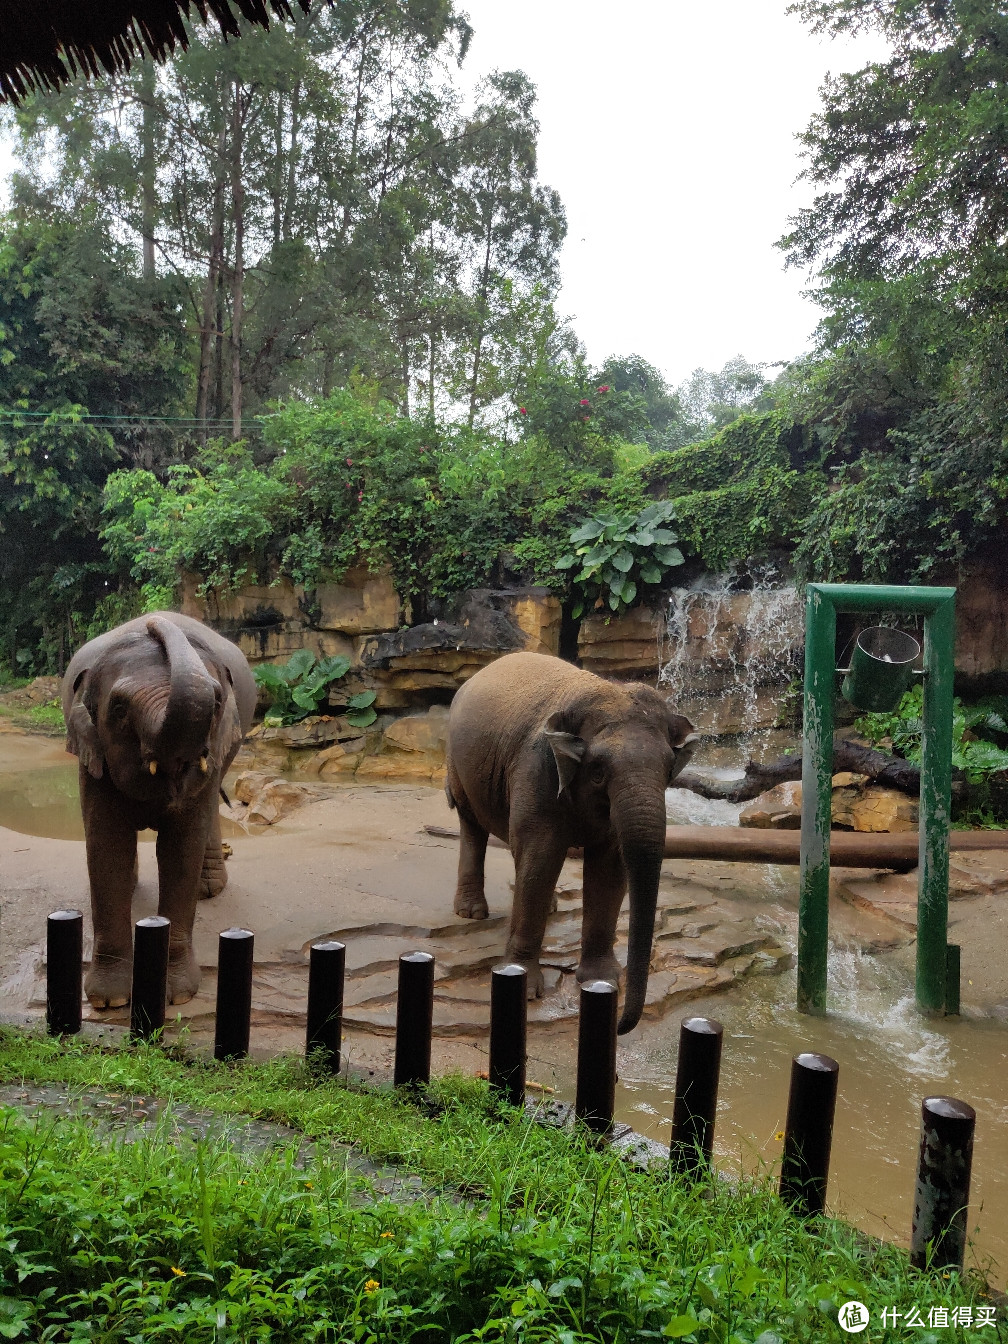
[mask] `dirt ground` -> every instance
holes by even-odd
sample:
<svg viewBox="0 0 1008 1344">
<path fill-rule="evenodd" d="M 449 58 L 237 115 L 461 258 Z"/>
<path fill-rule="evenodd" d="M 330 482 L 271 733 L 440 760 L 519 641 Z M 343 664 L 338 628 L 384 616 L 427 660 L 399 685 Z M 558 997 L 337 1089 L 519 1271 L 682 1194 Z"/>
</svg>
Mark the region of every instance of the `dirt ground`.
<svg viewBox="0 0 1008 1344">
<path fill-rule="evenodd" d="M 420 948 L 432 951 L 436 962 L 434 1071 L 486 1069 L 489 1014 L 489 970 L 504 954 L 514 867 L 507 851 L 491 848 L 487 855 L 488 921 L 459 920 L 452 912 L 458 842 L 425 832 L 424 826 L 455 827 L 442 790 L 422 785 L 347 784 L 254 834 L 231 823 L 228 888 L 198 909 L 194 938 L 204 980 L 194 1001 L 169 1012 L 199 1045 L 213 1040 L 218 934 L 236 924 L 255 931 L 252 1053 L 303 1049 L 308 949 L 319 938 L 334 936 L 348 944 L 344 1050 L 353 1065 L 384 1073 L 392 1064 L 398 956 Z M 642 1043 L 671 1012 L 753 975 L 775 974 L 792 964 L 779 923 L 794 923 L 797 872 L 744 865 L 667 861 L 664 867 L 646 1020 L 634 1035 Z M 5 1014 L 43 1015 L 45 999 L 45 919 L 50 910 L 69 907 L 85 911 L 85 959 L 90 955 L 90 914 L 83 842 L 48 838 L 0 828 L 0 1007 Z M 963 1010 L 978 1016 L 1008 1018 L 1008 851 L 955 862 L 949 938 L 963 944 Z M 581 864 L 567 861 L 544 946 L 548 993 L 530 1011 L 529 1076 L 550 1083 L 572 1077 L 575 1055 Z M 865 948 L 908 945 L 913 938 L 914 877 L 883 878 L 838 873 L 830 929 L 852 932 Z M 8 766 L 48 761 L 55 769 L 61 743 L 3 731 L 3 755 Z M 154 845 L 140 845 L 140 878 L 134 901 L 135 919 L 156 912 L 157 877 Z M 126 1023 L 127 1011 L 99 1013 L 86 1007 L 85 1015 L 97 1021 Z"/>
</svg>

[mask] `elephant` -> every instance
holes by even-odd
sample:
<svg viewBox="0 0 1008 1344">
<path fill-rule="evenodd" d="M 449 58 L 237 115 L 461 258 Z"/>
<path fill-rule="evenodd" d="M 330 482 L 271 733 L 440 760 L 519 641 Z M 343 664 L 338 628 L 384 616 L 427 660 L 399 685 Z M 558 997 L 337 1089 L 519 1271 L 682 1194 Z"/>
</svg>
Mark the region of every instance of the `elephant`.
<svg viewBox="0 0 1008 1344">
<path fill-rule="evenodd" d="M 540 996 L 544 987 L 539 957 L 556 883 L 569 847 L 584 848 L 582 942 L 578 981 L 610 980 L 618 985 L 621 971 L 613 952 L 619 908 L 629 887 L 630 919 L 625 996 L 618 1031 L 625 1034 L 637 1025 L 644 1007 L 666 825 L 664 790 L 689 760 L 699 739 L 688 719 L 674 712 L 654 688 L 638 683 L 615 684 L 551 655 L 523 652 L 505 655 L 474 674 L 456 693 L 449 714 L 446 751 L 446 794 L 460 821 L 460 855 L 454 909 L 457 915 L 480 920 L 489 914 L 484 889 L 485 853 L 490 833 L 507 843 L 515 861 L 515 887 L 506 958 L 527 968 L 529 998 Z"/>
<path fill-rule="evenodd" d="M 67 729 L 67 752 L 77 756 L 95 945 L 84 990 L 95 1008 L 115 1008 L 129 1002 L 132 976 L 131 900 L 137 877 L 137 831 L 156 829 L 160 914 L 171 920 L 167 1000 L 178 1005 L 194 996 L 202 976 L 191 945 L 197 898 L 215 895 L 227 884 L 222 852 L 218 798 L 222 779 L 251 724 L 258 692 L 246 659 L 237 646 L 196 620 L 170 611 L 135 618 L 86 643 L 73 657 L 62 680 L 62 706 Z"/>
</svg>

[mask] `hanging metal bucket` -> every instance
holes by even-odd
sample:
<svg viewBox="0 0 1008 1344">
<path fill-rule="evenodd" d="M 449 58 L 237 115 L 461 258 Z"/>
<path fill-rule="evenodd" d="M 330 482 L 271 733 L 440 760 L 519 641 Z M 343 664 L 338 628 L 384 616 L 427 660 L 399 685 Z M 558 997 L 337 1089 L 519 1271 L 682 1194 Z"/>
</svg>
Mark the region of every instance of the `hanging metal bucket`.
<svg viewBox="0 0 1008 1344">
<path fill-rule="evenodd" d="M 896 709 L 904 693 L 911 685 L 914 663 L 921 652 L 919 642 L 909 634 L 893 628 L 877 626 L 863 630 L 856 641 L 849 668 L 841 686 L 841 694 L 855 708 L 868 712 L 888 712 Z"/>
</svg>

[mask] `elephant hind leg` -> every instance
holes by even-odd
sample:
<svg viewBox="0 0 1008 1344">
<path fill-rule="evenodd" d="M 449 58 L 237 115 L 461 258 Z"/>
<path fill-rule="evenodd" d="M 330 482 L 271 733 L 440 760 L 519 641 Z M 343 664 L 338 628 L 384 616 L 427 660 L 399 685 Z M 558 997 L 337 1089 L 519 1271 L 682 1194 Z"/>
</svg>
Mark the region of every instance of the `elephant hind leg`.
<svg viewBox="0 0 1008 1344">
<path fill-rule="evenodd" d="M 215 806 L 211 820 L 210 832 L 203 858 L 198 887 L 198 899 L 207 899 L 218 895 L 227 884 L 228 878 L 222 846 L 219 810 Z"/>
<path fill-rule="evenodd" d="M 488 915 L 488 907 L 485 896 L 484 875 L 484 864 L 489 832 L 482 828 L 465 806 L 459 806 L 457 802 L 460 824 L 460 851 L 457 886 L 454 901 L 454 912 L 461 917 L 484 920 Z"/>
</svg>

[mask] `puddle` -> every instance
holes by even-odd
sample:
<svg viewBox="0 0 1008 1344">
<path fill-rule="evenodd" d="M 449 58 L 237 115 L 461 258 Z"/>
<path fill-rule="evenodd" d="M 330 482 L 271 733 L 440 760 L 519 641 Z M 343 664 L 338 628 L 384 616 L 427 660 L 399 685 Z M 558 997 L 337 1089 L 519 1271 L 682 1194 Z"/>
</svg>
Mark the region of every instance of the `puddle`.
<svg viewBox="0 0 1008 1344">
<path fill-rule="evenodd" d="M 77 759 L 66 754 L 63 741 L 4 732 L 0 737 L 0 826 L 18 833 L 46 838 L 84 841 L 84 832 L 79 803 Z M 222 834 L 226 838 L 247 834 L 237 823 L 221 816 Z M 153 831 L 143 831 L 139 835 L 140 842 L 151 842 L 156 838 Z"/>
</svg>

